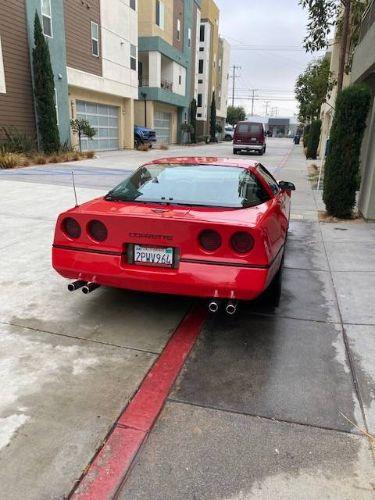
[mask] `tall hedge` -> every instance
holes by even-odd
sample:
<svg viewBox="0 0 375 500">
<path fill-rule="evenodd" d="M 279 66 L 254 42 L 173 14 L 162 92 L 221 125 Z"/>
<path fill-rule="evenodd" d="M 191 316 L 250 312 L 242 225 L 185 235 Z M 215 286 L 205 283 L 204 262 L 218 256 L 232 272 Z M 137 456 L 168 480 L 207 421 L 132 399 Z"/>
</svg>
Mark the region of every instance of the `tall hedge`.
<svg viewBox="0 0 375 500">
<path fill-rule="evenodd" d="M 305 125 L 303 135 L 303 146 L 307 148 L 309 135 L 311 125 L 310 124 L 306 124 L 308 125 Z"/>
<path fill-rule="evenodd" d="M 192 127 L 191 138 L 191 142 L 196 144 L 197 140 L 197 133 L 196 135 L 197 129 L 197 119 L 196 121 L 197 115 L 197 103 L 195 99 L 194 98 L 191 102 L 190 107 L 190 124 Z"/>
<path fill-rule="evenodd" d="M 308 137 L 306 157 L 308 159 L 317 159 L 317 151 L 319 143 L 320 137 L 321 127 L 322 123 L 320 119 L 314 120 L 311 124 Z"/>
<path fill-rule="evenodd" d="M 60 146 L 59 132 L 57 124 L 57 118 L 55 106 L 55 92 L 54 77 L 52 69 L 49 48 L 44 36 L 39 16 L 36 12 L 34 26 L 34 38 L 35 46 L 32 51 L 33 57 L 34 92 L 38 123 L 38 128 L 41 147 L 45 153 L 51 153 L 57 151 Z"/>
<path fill-rule="evenodd" d="M 328 214 L 340 218 L 346 218 L 351 216 L 355 203 L 356 192 L 359 187 L 359 170 L 361 145 L 366 125 L 366 120 L 371 100 L 371 91 L 365 84 L 355 84 L 347 88 L 340 93 L 336 101 L 335 112 L 330 137 L 330 146 L 325 166 L 323 199 L 325 203 Z"/>
</svg>

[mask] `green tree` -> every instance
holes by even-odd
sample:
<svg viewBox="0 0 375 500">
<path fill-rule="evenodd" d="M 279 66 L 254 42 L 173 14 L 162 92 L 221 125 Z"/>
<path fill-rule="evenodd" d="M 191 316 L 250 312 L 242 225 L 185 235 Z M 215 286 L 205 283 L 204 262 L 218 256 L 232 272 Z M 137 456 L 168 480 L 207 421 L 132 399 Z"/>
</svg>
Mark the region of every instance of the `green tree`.
<svg viewBox="0 0 375 500">
<path fill-rule="evenodd" d="M 191 102 L 190 107 L 190 124 L 192 127 L 191 136 L 191 140 L 192 144 L 197 142 L 196 136 L 197 128 L 197 122 L 196 118 L 197 112 L 197 103 L 195 99 L 194 98 Z"/>
<path fill-rule="evenodd" d="M 352 85 L 341 92 L 337 99 L 336 104 L 330 139 L 330 146 L 325 166 L 323 198 L 328 213 L 339 218 L 346 218 L 351 216 L 355 203 L 356 192 L 359 187 L 359 164 L 360 152 L 364 131 L 366 127 L 366 120 L 371 100 L 371 90 L 363 84 Z"/>
<path fill-rule="evenodd" d="M 54 77 L 51 64 L 49 48 L 44 36 L 38 14 L 36 12 L 34 24 L 34 47 L 32 52 L 33 60 L 34 93 L 39 134 L 40 140 L 40 144 L 44 152 L 49 154 L 58 150 L 60 146 L 60 143 L 55 104 L 55 92 Z"/>
<path fill-rule="evenodd" d="M 358 42 L 362 15 L 370 0 L 299 0 L 299 3 L 308 10 L 308 14 L 307 35 L 304 41 L 304 45 L 307 51 L 312 52 L 327 48 L 331 31 L 337 27 L 337 32 L 340 42 L 340 56 L 337 83 L 338 93 L 342 91 L 343 80 L 345 69 L 349 72 L 350 68 L 353 52 Z"/>
<path fill-rule="evenodd" d="M 210 112 L 210 142 L 217 142 L 216 136 L 217 124 L 216 105 L 215 92 L 213 92 L 211 105 Z"/>
<path fill-rule="evenodd" d="M 246 118 L 246 112 L 244 108 L 242 107 L 228 106 L 227 111 L 227 123 L 231 124 L 232 126 L 236 125 L 239 121 L 244 121 Z"/>
<path fill-rule="evenodd" d="M 319 119 L 312 121 L 308 137 L 307 146 L 306 159 L 317 159 L 317 151 L 319 143 L 321 128 L 322 121 Z"/>
<path fill-rule="evenodd" d="M 74 119 L 76 120 L 71 120 L 71 126 L 73 133 L 78 135 L 79 141 L 79 147 L 81 152 L 82 150 L 82 136 L 84 135 L 90 139 L 94 139 L 93 138 L 96 134 L 96 130 L 92 127 L 91 126 L 87 120 L 83 119 Z"/>
<path fill-rule="evenodd" d="M 299 103 L 299 118 L 302 123 L 308 123 L 319 117 L 321 106 L 326 99 L 327 93 L 332 89 L 332 84 L 330 81 L 330 63 L 328 58 L 324 57 L 309 64 L 306 69 L 297 79 L 295 89 L 296 98 Z"/>
</svg>

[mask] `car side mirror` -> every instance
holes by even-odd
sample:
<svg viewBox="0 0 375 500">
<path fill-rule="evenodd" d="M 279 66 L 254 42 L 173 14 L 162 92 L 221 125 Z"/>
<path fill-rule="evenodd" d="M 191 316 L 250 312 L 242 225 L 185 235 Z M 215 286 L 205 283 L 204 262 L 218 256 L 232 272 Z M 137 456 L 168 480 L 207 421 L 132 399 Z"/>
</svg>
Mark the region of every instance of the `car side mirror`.
<svg viewBox="0 0 375 500">
<path fill-rule="evenodd" d="M 278 184 L 281 190 L 284 191 L 295 191 L 296 189 L 294 183 L 285 181 L 279 181 Z"/>
</svg>

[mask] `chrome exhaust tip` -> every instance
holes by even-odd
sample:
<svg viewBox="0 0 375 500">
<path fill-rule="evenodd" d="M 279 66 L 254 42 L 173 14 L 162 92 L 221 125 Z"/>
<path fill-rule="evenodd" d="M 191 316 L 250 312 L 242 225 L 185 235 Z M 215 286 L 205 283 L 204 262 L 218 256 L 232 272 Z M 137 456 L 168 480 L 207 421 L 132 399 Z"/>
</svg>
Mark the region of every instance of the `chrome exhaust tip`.
<svg viewBox="0 0 375 500">
<path fill-rule="evenodd" d="M 75 291 L 85 286 L 87 283 L 86 281 L 78 280 L 69 284 L 68 285 L 68 290 L 71 292 Z"/>
<path fill-rule="evenodd" d="M 229 301 L 226 306 L 226 312 L 227 314 L 232 316 L 236 314 L 237 310 L 237 302 L 231 301 Z"/>
<path fill-rule="evenodd" d="M 91 281 L 91 283 L 87 283 L 84 287 L 83 285 L 82 291 L 84 294 L 88 294 L 94 291 L 95 290 L 100 287 L 100 285 L 96 283 L 92 283 Z"/>
<path fill-rule="evenodd" d="M 211 313 L 217 313 L 219 309 L 219 302 L 215 300 L 213 300 L 209 303 L 208 308 Z"/>
</svg>

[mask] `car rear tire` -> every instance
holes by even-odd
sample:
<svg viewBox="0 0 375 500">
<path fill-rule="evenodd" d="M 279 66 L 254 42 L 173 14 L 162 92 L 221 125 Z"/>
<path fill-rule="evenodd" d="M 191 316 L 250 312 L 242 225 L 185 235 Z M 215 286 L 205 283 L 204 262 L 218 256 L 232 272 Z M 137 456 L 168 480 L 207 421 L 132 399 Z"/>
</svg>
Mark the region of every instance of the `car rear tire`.
<svg viewBox="0 0 375 500">
<path fill-rule="evenodd" d="M 233 149 L 233 154 L 236 155 L 238 154 L 238 151 L 235 149 Z"/>
</svg>

